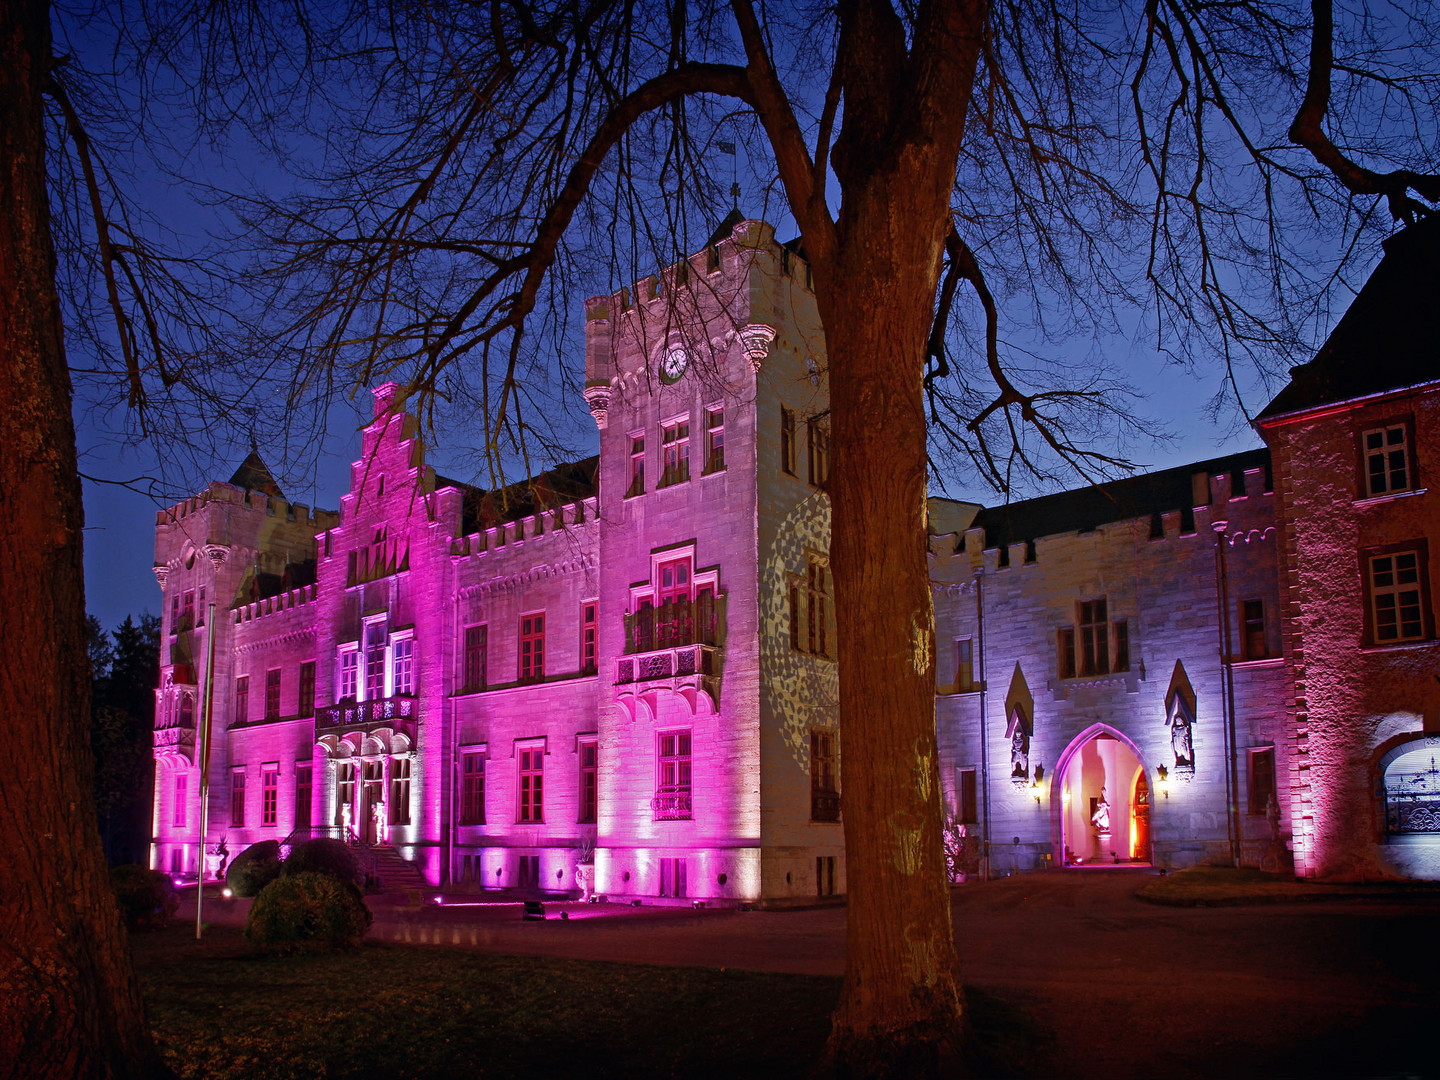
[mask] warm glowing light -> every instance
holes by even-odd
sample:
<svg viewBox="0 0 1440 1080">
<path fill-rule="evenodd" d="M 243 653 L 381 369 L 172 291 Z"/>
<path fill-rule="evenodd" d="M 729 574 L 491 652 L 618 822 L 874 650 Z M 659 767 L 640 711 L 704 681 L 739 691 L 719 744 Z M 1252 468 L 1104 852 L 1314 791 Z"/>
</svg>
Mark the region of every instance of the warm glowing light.
<svg viewBox="0 0 1440 1080">
<path fill-rule="evenodd" d="M 229 899 L 233 897 L 233 892 L 231 888 L 227 886 L 228 887 L 223 888 L 221 894 L 223 898 Z"/>
</svg>

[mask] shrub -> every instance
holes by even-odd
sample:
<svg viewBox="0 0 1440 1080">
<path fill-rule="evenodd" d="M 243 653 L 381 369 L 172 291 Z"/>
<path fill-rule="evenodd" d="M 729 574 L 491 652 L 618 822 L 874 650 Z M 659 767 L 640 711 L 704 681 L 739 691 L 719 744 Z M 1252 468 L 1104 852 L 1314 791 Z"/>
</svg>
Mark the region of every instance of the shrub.
<svg viewBox="0 0 1440 1080">
<path fill-rule="evenodd" d="M 337 839 L 321 837 L 309 840 L 295 846 L 282 866 L 281 873 L 287 876 L 299 873 L 318 873 L 361 886 L 364 880 L 357 855 L 348 845 Z"/>
<path fill-rule="evenodd" d="M 236 896 L 253 897 L 280 875 L 279 845 L 277 841 L 268 840 L 256 843 L 245 849 L 230 862 L 226 875 L 226 882 Z"/>
<path fill-rule="evenodd" d="M 132 864 L 113 868 L 111 872 L 111 882 L 121 914 L 128 926 L 133 929 L 161 928 L 167 925 L 178 906 L 179 899 L 171 878 L 165 873 L 138 865 Z"/>
<path fill-rule="evenodd" d="M 372 920 L 372 915 L 354 884 L 324 874 L 300 872 L 278 878 L 262 889 L 251 908 L 245 932 L 246 939 L 253 951 L 277 954 L 325 951 L 359 946 Z"/>
</svg>

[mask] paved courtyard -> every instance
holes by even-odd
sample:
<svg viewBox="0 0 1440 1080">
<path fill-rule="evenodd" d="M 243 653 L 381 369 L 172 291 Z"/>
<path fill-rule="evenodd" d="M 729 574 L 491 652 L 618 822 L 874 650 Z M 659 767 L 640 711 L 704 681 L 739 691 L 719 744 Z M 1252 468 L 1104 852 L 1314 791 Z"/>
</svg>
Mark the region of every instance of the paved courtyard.
<svg viewBox="0 0 1440 1080">
<path fill-rule="evenodd" d="M 1152 905 L 1133 896 L 1147 872 L 1117 870 L 1036 874 L 963 887 L 952 892 L 964 984 L 1016 1019 L 1026 1042 L 1023 1053 L 1041 1076 L 1440 1076 L 1440 1057 L 1429 1049 L 1440 1025 L 1440 896 L 1353 900 L 1211 908 L 1175 908 Z M 371 940 L 612 961 L 840 975 L 844 966 L 844 909 L 836 907 L 784 912 L 548 904 L 546 922 L 522 922 L 518 905 L 377 906 Z M 217 918 L 241 915 L 216 907 Z"/>
</svg>

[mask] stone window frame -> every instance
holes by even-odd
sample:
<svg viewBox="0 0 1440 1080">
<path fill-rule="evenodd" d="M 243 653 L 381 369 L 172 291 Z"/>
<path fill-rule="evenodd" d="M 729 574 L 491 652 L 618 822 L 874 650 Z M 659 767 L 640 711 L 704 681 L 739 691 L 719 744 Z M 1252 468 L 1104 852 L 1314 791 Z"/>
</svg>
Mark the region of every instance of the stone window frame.
<svg viewBox="0 0 1440 1080">
<path fill-rule="evenodd" d="M 1422 489 L 1417 460 L 1414 416 L 1411 412 L 1371 420 L 1355 424 L 1352 430 L 1355 449 L 1356 480 L 1355 484 L 1356 500 L 1385 499 L 1417 492 Z M 1376 432 L 1387 432 L 1396 428 L 1403 429 L 1407 486 L 1377 491 L 1372 489 L 1369 465 L 1370 451 L 1366 446 L 1367 436 Z"/>
<path fill-rule="evenodd" d="M 1395 543 L 1365 547 L 1359 550 L 1358 557 L 1363 603 L 1363 645 L 1369 647 L 1407 646 L 1434 640 L 1436 636 L 1434 616 L 1431 604 L 1431 589 L 1429 573 L 1428 540 L 1422 537 Z M 1381 640 L 1377 637 L 1375 600 L 1376 593 L 1373 581 L 1375 559 L 1400 555 L 1414 553 L 1417 561 L 1417 585 L 1421 619 L 1421 631 L 1418 636 Z"/>
</svg>

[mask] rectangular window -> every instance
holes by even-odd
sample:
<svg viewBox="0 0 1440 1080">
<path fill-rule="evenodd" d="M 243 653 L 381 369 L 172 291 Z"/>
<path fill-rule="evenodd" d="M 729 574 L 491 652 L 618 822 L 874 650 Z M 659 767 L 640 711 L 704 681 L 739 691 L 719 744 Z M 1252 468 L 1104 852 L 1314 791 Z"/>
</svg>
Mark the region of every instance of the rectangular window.
<svg viewBox="0 0 1440 1080">
<path fill-rule="evenodd" d="M 1369 559 L 1371 612 L 1373 620 L 1374 639 L 1378 644 L 1418 640 L 1425 638 L 1425 623 L 1421 581 L 1419 552 L 1412 550 L 1374 556 Z"/>
<path fill-rule="evenodd" d="M 974 690 L 973 638 L 965 638 L 957 640 L 957 666 L 956 687 L 957 693 L 967 693 Z"/>
<path fill-rule="evenodd" d="M 829 456 L 829 439 L 828 422 L 820 418 L 811 418 L 807 425 L 809 456 L 809 483 L 823 489 L 828 489 L 830 467 Z"/>
<path fill-rule="evenodd" d="M 180 620 L 180 629 L 184 631 L 192 629 L 195 624 L 195 590 L 186 590 L 183 595 L 183 599 Z"/>
<path fill-rule="evenodd" d="M 1248 599 L 1242 601 L 1241 607 L 1242 625 L 1242 655 L 1245 660 L 1262 659 L 1268 657 L 1263 599 Z"/>
<path fill-rule="evenodd" d="M 180 773 L 175 776 L 174 793 L 174 801 L 172 821 L 175 828 L 184 828 L 186 824 L 186 812 L 188 781 L 187 774 Z"/>
<path fill-rule="evenodd" d="M 1062 627 L 1057 630 L 1057 665 L 1060 678 L 1073 678 L 1076 674 L 1076 652 L 1074 627 Z"/>
<path fill-rule="evenodd" d="M 297 715 L 301 717 L 313 716 L 315 707 L 315 689 L 316 665 L 314 661 L 306 661 L 301 664 L 298 681 L 297 704 Z"/>
<path fill-rule="evenodd" d="M 1413 486 L 1408 450 L 1408 425 L 1401 423 L 1364 431 L 1362 437 L 1366 479 L 1366 495 L 1375 496 L 1410 490 Z"/>
<path fill-rule="evenodd" d="M 705 473 L 711 473 L 723 470 L 725 466 L 725 441 L 723 408 L 717 407 L 705 411 L 706 425 L 706 458 Z"/>
<path fill-rule="evenodd" d="M 1258 749 L 1249 752 L 1249 813 L 1253 815 L 1263 815 L 1267 813 L 1270 801 L 1276 794 L 1275 758 L 1273 748 Z"/>
<path fill-rule="evenodd" d="M 344 701 L 353 701 L 357 699 L 358 689 L 359 653 L 357 648 L 348 648 L 340 654 L 340 674 L 339 683 L 340 687 L 339 700 Z"/>
<path fill-rule="evenodd" d="M 972 768 L 959 770 L 959 785 L 957 795 L 957 809 L 958 821 L 963 824 L 974 824 L 978 822 L 977 801 L 976 770 Z"/>
<path fill-rule="evenodd" d="M 818 822 L 836 822 L 840 820 L 840 799 L 838 789 L 838 772 L 835 751 L 835 736 L 832 731 L 811 731 L 811 758 L 810 762 L 811 782 L 811 820 Z"/>
<path fill-rule="evenodd" d="M 643 494 L 645 487 L 645 441 L 643 435 L 632 435 L 631 441 L 629 483 L 626 493 L 626 497 L 631 497 Z"/>
<path fill-rule="evenodd" d="M 463 752 L 461 764 L 461 802 L 460 825 L 485 825 L 485 758 L 483 752 Z"/>
<path fill-rule="evenodd" d="M 689 477 L 689 422 L 687 420 L 662 426 L 663 473 L 659 486 L 663 487 L 687 481 Z"/>
<path fill-rule="evenodd" d="M 1114 657 L 1111 669 L 1116 672 L 1128 671 L 1130 666 L 1129 649 L 1128 620 L 1120 619 L 1112 621 L 1112 632 L 1114 652 Z"/>
<path fill-rule="evenodd" d="M 403 637 L 393 641 L 391 649 L 392 682 L 393 694 L 397 696 L 413 696 L 415 692 L 415 643 L 412 637 Z"/>
<path fill-rule="evenodd" d="M 520 791 L 519 822 L 524 823 L 538 823 L 543 821 L 543 748 L 520 750 L 519 755 L 520 760 L 519 769 Z"/>
<path fill-rule="evenodd" d="M 834 609 L 828 563 L 823 555 L 807 554 L 806 571 L 803 580 L 792 581 L 789 595 L 791 648 L 818 656 L 833 657 L 834 635 L 832 620 Z"/>
<path fill-rule="evenodd" d="M 657 790 L 653 803 L 656 820 L 690 820 L 692 816 L 691 799 L 691 733 L 687 731 L 662 733 L 658 737 Z"/>
<path fill-rule="evenodd" d="M 668 648 L 693 641 L 693 623 L 691 606 L 692 586 L 692 569 L 689 557 L 658 564 L 656 575 L 655 603 L 656 648 Z"/>
<path fill-rule="evenodd" d="M 243 827 L 245 823 L 245 774 L 244 767 L 232 769 L 230 779 L 231 825 L 235 827 Z"/>
<path fill-rule="evenodd" d="M 818 558 L 810 555 L 807 564 L 807 633 L 808 651 L 815 655 L 830 656 L 830 644 L 828 628 L 831 606 L 828 566 Z"/>
<path fill-rule="evenodd" d="M 522 616 L 520 628 L 520 657 L 519 678 L 523 681 L 535 681 L 544 677 L 544 613 L 539 613 Z"/>
<path fill-rule="evenodd" d="M 410 825 L 411 781 L 411 759 L 407 757 L 392 758 L 390 765 L 389 824 L 401 826 Z"/>
<path fill-rule="evenodd" d="M 356 767 L 354 761 L 336 763 L 336 825 L 347 824 L 345 811 L 348 806 L 353 813 L 356 784 Z"/>
<path fill-rule="evenodd" d="M 205 624 L 207 600 L 206 599 L 206 587 L 203 586 L 198 589 L 198 599 L 196 611 L 195 625 L 202 628 Z"/>
<path fill-rule="evenodd" d="M 248 721 L 248 702 L 249 676 L 240 676 L 235 679 L 235 712 L 234 723 L 244 723 Z"/>
<path fill-rule="evenodd" d="M 179 633 L 180 625 L 180 612 L 181 596 L 178 592 L 171 597 L 171 607 L 169 632 L 172 637 Z"/>
<path fill-rule="evenodd" d="M 598 804 L 598 744 L 592 740 L 580 743 L 580 791 L 579 824 L 593 824 L 597 822 Z"/>
<path fill-rule="evenodd" d="M 295 767 L 295 792 L 294 829 L 308 829 L 312 824 L 313 776 L 312 763 L 297 763 Z"/>
<path fill-rule="evenodd" d="M 817 897 L 835 896 L 835 864 L 836 860 L 834 856 L 816 856 L 816 889 Z"/>
<path fill-rule="evenodd" d="M 262 808 L 261 826 L 274 827 L 278 820 L 278 789 L 279 767 L 277 763 L 262 766 Z"/>
<path fill-rule="evenodd" d="M 278 719 L 280 715 L 281 693 L 281 671 L 277 669 L 270 669 L 266 674 L 265 705 L 265 720 L 272 720 Z"/>
<path fill-rule="evenodd" d="M 592 674 L 597 671 L 597 620 L 598 604 L 592 601 L 582 604 L 581 636 L 581 673 Z"/>
<path fill-rule="evenodd" d="M 1106 599 L 1102 598 L 1079 603 L 1079 616 L 1080 674 L 1084 676 L 1103 675 L 1109 672 L 1109 649 Z"/>
<path fill-rule="evenodd" d="M 373 623 L 365 627 L 365 700 L 376 700 L 384 697 L 385 658 L 386 650 L 386 627 L 380 623 Z"/>
<path fill-rule="evenodd" d="M 796 463 L 796 436 L 795 415 L 793 411 L 781 406 L 781 467 L 784 472 L 793 476 L 797 474 Z"/>
<path fill-rule="evenodd" d="M 488 627 L 483 625 L 465 627 L 464 636 L 464 663 L 463 686 L 466 691 L 479 691 L 486 689 L 488 660 L 487 637 Z"/>
</svg>

